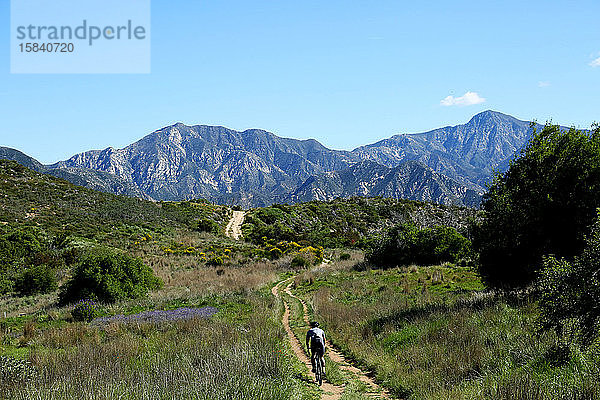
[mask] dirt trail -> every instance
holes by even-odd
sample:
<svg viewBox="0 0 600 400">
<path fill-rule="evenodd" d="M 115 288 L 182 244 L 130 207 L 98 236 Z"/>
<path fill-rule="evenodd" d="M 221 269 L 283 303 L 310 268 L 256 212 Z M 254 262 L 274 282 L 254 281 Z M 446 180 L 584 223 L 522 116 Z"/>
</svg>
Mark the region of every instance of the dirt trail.
<svg viewBox="0 0 600 400">
<path fill-rule="evenodd" d="M 285 329 L 290 340 L 293 351 L 298 359 L 310 370 L 312 369 L 310 360 L 304 351 L 299 341 L 294 334 L 290 326 L 289 319 L 290 321 L 290 309 L 288 303 L 282 298 L 284 304 L 285 310 L 282 320 Z M 321 397 L 322 400 L 332 400 L 339 399 L 343 392 L 343 387 L 339 386 L 336 386 L 324 381 L 321 387 L 324 392 Z M 282 281 L 272 288 L 272 292 L 275 297 L 279 297 L 278 288 L 285 281 Z M 289 290 L 289 285 L 286 291 Z"/>
<path fill-rule="evenodd" d="M 341 353 L 335 349 L 329 341 L 327 341 L 327 354 L 331 360 L 337 363 L 340 369 L 348 371 L 355 375 L 359 380 L 367 385 L 371 389 L 364 395 L 377 399 L 391 399 L 389 393 L 377 385 L 375 381 L 371 378 L 363 371 L 349 363 Z M 304 351 L 302 346 L 292 331 L 289 324 L 290 312 L 288 303 L 282 298 L 285 307 L 285 311 L 282 322 L 291 342 L 293 350 L 297 357 L 311 369 L 310 361 Z M 340 386 L 332 385 L 330 383 L 324 382 L 322 387 L 325 393 L 321 397 L 322 400 L 328 400 L 339 399 L 343 392 L 344 388 Z M 306 323 L 308 329 L 309 321 L 308 308 L 304 301 L 291 293 L 292 278 L 290 278 L 290 282 L 284 289 L 285 293 L 299 301 L 303 307 L 303 318 Z M 281 281 L 271 290 L 274 296 L 279 297 L 279 286 L 286 281 Z"/>
<path fill-rule="evenodd" d="M 245 211 L 233 211 L 233 214 L 225 230 L 225 234 L 229 237 L 235 240 L 239 240 L 242 237 L 241 226 L 244 220 L 245 215 Z"/>
</svg>

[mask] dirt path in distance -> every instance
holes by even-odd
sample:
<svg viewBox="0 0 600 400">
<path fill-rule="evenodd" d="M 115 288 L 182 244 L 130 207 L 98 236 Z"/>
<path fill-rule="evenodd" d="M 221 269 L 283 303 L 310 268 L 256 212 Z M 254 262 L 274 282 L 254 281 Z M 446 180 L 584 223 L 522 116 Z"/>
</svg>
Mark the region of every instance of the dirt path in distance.
<svg viewBox="0 0 600 400">
<path fill-rule="evenodd" d="M 239 240 L 242 236 L 241 226 L 243 223 L 245 215 L 245 211 L 233 211 L 233 214 L 225 230 L 225 235 L 235 240 Z"/>
</svg>

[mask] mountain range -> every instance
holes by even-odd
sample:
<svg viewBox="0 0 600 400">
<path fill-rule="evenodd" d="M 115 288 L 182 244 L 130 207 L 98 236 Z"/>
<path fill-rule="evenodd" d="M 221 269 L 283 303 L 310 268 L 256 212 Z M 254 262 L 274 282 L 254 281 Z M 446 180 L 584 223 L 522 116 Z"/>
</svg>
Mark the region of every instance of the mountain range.
<svg viewBox="0 0 600 400">
<path fill-rule="evenodd" d="M 531 123 L 494 111 L 486 111 L 476 115 L 466 124 L 441 128 L 418 134 L 402 134 L 349 151 L 331 150 L 314 139 L 302 140 L 279 137 L 265 130 L 251 129 L 240 132 L 219 126 L 173 124 L 153 132 L 123 149 L 90 150 L 51 165 L 44 165 L 15 149 L 0 148 L 0 158 L 11 159 L 39 172 L 44 172 L 93 189 L 129 196 L 157 200 L 181 200 L 202 197 L 221 204 L 238 204 L 245 207 L 265 206 L 277 202 L 291 203 L 300 201 L 319 200 L 353 196 L 376 196 L 405 198 L 451 205 L 477 206 L 494 169 L 504 170 L 512 156 L 527 142 L 532 132 Z"/>
</svg>

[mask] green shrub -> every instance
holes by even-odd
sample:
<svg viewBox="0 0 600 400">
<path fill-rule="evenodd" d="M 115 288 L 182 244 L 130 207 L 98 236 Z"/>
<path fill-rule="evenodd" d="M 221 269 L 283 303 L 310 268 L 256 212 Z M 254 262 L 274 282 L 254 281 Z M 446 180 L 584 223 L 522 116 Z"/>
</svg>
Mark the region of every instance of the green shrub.
<svg viewBox="0 0 600 400">
<path fill-rule="evenodd" d="M 224 260 L 222 256 L 214 256 L 207 261 L 207 264 L 215 266 L 219 266 L 224 264 Z"/>
<path fill-rule="evenodd" d="M 345 260 L 349 260 L 351 257 L 352 256 L 348 253 L 341 253 L 339 257 L 339 259 L 343 261 Z"/>
<path fill-rule="evenodd" d="M 35 228 L 29 227 L 10 226 L 3 227 L 3 233 L 0 237 L 0 256 L 5 263 L 9 263 L 15 260 L 26 257 L 30 257 L 41 251 L 45 247 L 43 231 Z"/>
<path fill-rule="evenodd" d="M 535 132 L 527 145 L 511 163 L 509 169 L 502 175 L 497 176 L 485 196 L 482 204 L 484 218 L 474 229 L 474 246 L 479 254 L 479 271 L 488 283 L 497 286 L 525 286 L 534 280 L 545 255 L 550 254 L 571 259 L 582 251 L 585 244 L 584 238 L 600 204 L 600 126 L 592 133 L 571 129 L 567 131 L 558 126 L 548 125 L 539 132 Z"/>
<path fill-rule="evenodd" d="M 154 275 L 152 270 L 138 258 L 134 258 L 122 252 L 106 248 L 94 248 L 89 251 L 76 266 L 72 277 L 65 285 L 61 295 L 61 303 L 67 303 L 85 299 L 95 299 L 105 302 L 113 302 L 117 300 L 143 297 L 150 290 L 162 287 L 162 281 Z"/>
<path fill-rule="evenodd" d="M 14 287 L 14 283 L 12 280 L 5 276 L 0 276 L 0 294 L 4 294 L 8 293 L 12 291 Z"/>
<path fill-rule="evenodd" d="M 268 252 L 269 257 L 271 260 L 275 260 L 281 257 L 283 254 L 282 250 L 277 247 L 272 247 Z"/>
<path fill-rule="evenodd" d="M 366 254 L 367 261 L 379 266 L 389 267 L 414 263 L 422 265 L 430 265 L 445 262 L 457 262 L 462 259 L 471 257 L 471 242 L 453 228 L 441 226 L 431 228 L 419 229 L 411 224 L 404 224 L 395 227 L 378 239 L 369 243 Z"/>
<path fill-rule="evenodd" d="M 98 316 L 98 309 L 96 304 L 93 300 L 85 299 L 77 302 L 71 312 L 72 317 L 76 321 L 82 321 L 87 322 L 91 321 Z"/>
<path fill-rule="evenodd" d="M 16 277 L 14 285 L 15 290 L 22 296 L 27 296 L 42 293 L 48 293 L 58 289 L 56 271 L 47 265 L 43 264 L 42 265 L 34 266 L 24 270 Z"/>
<path fill-rule="evenodd" d="M 310 264 L 308 260 L 300 255 L 296 255 L 292 260 L 291 262 L 291 266 L 294 268 L 304 268 L 309 266 Z"/>
<path fill-rule="evenodd" d="M 600 213 L 588 238 L 584 252 L 572 262 L 551 257 L 546 258 L 537 283 L 542 326 L 547 329 L 555 329 L 558 334 L 581 337 L 583 344 L 590 344 L 597 337 L 600 324 L 600 278 L 598 274 L 600 270 Z"/>
<path fill-rule="evenodd" d="M 221 228 L 219 224 L 213 220 L 207 219 L 200 219 L 202 220 L 194 221 L 192 225 L 193 229 L 194 229 L 200 232 L 206 232 L 210 233 L 217 234 L 220 232 Z"/>
</svg>

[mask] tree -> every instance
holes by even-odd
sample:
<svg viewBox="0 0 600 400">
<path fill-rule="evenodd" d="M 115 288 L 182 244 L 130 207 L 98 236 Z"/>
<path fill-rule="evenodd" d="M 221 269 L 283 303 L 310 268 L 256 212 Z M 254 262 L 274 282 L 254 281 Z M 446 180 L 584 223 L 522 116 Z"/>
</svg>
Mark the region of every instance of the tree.
<svg viewBox="0 0 600 400">
<path fill-rule="evenodd" d="M 589 236 L 583 253 L 572 262 L 549 257 L 545 261 L 537 285 L 540 296 L 539 303 L 543 328 L 554 329 L 560 334 L 564 334 L 567 328 L 572 328 L 570 333 L 580 333 L 583 344 L 590 344 L 597 335 L 600 320 L 600 213 Z"/>
<path fill-rule="evenodd" d="M 430 265 L 445 262 L 457 262 L 462 259 L 471 258 L 471 242 L 453 228 L 442 226 L 436 226 L 431 228 L 419 229 L 411 224 L 403 224 L 394 227 L 388 231 L 381 237 L 370 242 L 367 246 L 366 259 L 375 265 L 387 267 L 414 263 L 422 265 Z"/>
<path fill-rule="evenodd" d="M 16 290 L 20 295 L 27 296 L 42 293 L 50 293 L 58 288 L 56 273 L 56 271 L 49 266 L 42 264 L 43 265 L 33 266 L 24 270 L 16 277 L 14 285 Z"/>
<path fill-rule="evenodd" d="M 93 299 L 108 302 L 125 299 L 145 296 L 149 290 L 162 287 L 162 282 L 158 277 L 154 276 L 153 271 L 138 258 L 134 258 L 122 252 L 107 248 L 94 248 L 89 251 L 75 268 L 72 278 L 65 285 L 61 294 L 61 303 L 67 303 L 85 299 Z"/>
<path fill-rule="evenodd" d="M 528 144 L 510 164 L 509 168 L 504 174 L 496 176 L 482 202 L 484 217 L 481 223 L 474 227 L 474 246 L 479 255 L 479 271 L 489 283 L 496 286 L 520 286 L 530 284 L 541 266 L 543 255 L 554 254 L 559 257 L 571 258 L 580 253 L 584 244 L 584 236 L 600 202 L 600 130 L 597 126 L 593 132 L 579 131 L 573 128 L 566 131 L 555 125 L 546 125 L 540 132 L 535 130 Z"/>
</svg>

